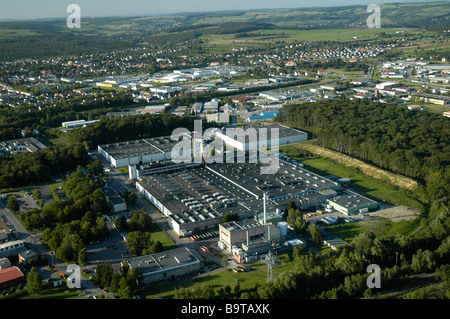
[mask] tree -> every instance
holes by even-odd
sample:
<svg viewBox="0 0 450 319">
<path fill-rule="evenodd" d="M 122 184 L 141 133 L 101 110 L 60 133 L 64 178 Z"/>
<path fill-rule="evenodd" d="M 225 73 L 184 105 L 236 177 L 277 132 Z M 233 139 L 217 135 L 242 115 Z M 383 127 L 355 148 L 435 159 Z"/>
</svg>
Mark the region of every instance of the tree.
<svg viewBox="0 0 450 319">
<path fill-rule="evenodd" d="M 127 191 L 126 189 L 122 195 L 127 205 L 135 207 L 137 200 L 138 199 L 136 194 L 133 192 L 127 189 Z"/>
<path fill-rule="evenodd" d="M 322 237 L 321 235 L 319 226 L 315 225 L 317 224 L 310 223 L 308 227 L 308 230 L 310 234 L 313 241 L 319 244 L 322 242 Z"/>
<path fill-rule="evenodd" d="M 223 217 L 223 221 L 224 223 L 232 221 L 238 221 L 239 219 L 239 217 L 237 213 L 235 212 L 228 212 L 230 213 L 226 213 Z"/>
<path fill-rule="evenodd" d="M 38 295 L 41 293 L 42 289 L 42 279 L 39 274 L 36 268 L 37 267 L 32 267 L 26 278 L 26 286 L 27 292 L 31 295 Z"/>
<path fill-rule="evenodd" d="M 6 206 L 11 212 L 16 213 L 19 209 L 20 207 L 18 202 L 16 198 L 16 196 L 9 196 L 8 199 L 7 206 Z"/>
<path fill-rule="evenodd" d="M 120 281 L 121 277 L 119 273 L 118 272 L 114 272 L 112 275 L 110 286 L 110 290 L 114 293 L 117 293 L 120 288 Z"/>
<path fill-rule="evenodd" d="M 419 249 L 416 254 L 413 255 L 411 264 L 411 268 L 414 272 L 418 273 L 423 272 L 429 272 L 434 270 L 436 264 L 433 252 L 429 250 L 425 250 Z"/>
<path fill-rule="evenodd" d="M 34 198 L 38 200 L 41 199 L 41 193 L 39 189 L 35 189 L 33 193 Z"/>
<path fill-rule="evenodd" d="M 113 275 L 113 270 L 111 265 L 107 263 L 98 266 L 96 272 L 97 282 L 100 288 L 102 288 L 109 287 L 111 283 Z"/>
<path fill-rule="evenodd" d="M 87 262 L 86 249 L 84 246 L 78 253 L 78 265 L 82 266 L 86 265 Z"/>
</svg>

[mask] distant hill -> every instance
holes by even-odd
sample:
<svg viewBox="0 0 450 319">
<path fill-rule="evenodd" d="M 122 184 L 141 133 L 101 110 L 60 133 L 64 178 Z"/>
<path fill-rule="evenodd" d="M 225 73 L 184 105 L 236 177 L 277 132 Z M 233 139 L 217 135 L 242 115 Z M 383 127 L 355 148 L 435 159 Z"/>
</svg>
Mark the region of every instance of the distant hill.
<svg viewBox="0 0 450 319">
<path fill-rule="evenodd" d="M 191 13 L 153 17 L 82 18 L 81 29 L 68 29 L 65 19 L 42 20 L 0 23 L 0 60 L 7 60 L 28 57 L 44 57 L 66 55 L 77 55 L 83 53 L 95 53 L 140 46 L 150 43 L 171 45 L 206 36 L 226 34 L 231 34 L 236 38 L 259 36 L 258 30 L 302 30 L 353 29 L 366 28 L 366 21 L 370 14 L 365 5 L 349 6 L 290 9 L 235 11 L 228 11 L 205 13 Z M 425 3 L 398 3 L 381 5 L 381 28 L 427 28 L 443 26 L 450 26 L 450 2 L 427 2 Z"/>
</svg>

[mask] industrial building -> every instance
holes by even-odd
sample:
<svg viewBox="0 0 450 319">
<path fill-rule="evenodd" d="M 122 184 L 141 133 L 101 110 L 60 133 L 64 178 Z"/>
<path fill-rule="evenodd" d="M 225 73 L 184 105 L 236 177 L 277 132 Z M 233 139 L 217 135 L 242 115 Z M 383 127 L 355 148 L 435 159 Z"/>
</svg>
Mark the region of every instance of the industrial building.
<svg viewBox="0 0 450 319">
<path fill-rule="evenodd" d="M 337 196 L 326 200 L 327 204 L 338 211 L 346 215 L 354 215 L 367 212 L 367 211 L 377 209 L 379 204 L 375 201 L 361 195 L 353 192 L 349 190 L 344 190 Z"/>
<path fill-rule="evenodd" d="M 298 165 L 284 161 L 280 159 L 277 172 L 271 175 L 260 175 L 261 163 L 248 163 L 248 157 L 246 163 L 215 163 L 211 164 L 201 163 L 182 164 L 164 163 L 139 167 L 136 174 L 137 178 L 136 185 L 137 190 L 163 213 L 168 219 L 168 224 L 181 237 L 217 228 L 222 221 L 224 215 L 231 212 L 237 213 L 240 218 L 255 218 L 257 222 L 278 224 L 282 219 L 282 213 L 289 201 L 293 201 L 302 209 L 316 208 L 325 202 L 327 197 L 338 194 L 335 190 L 342 189 L 337 183 L 306 170 Z M 320 194 L 324 190 L 332 190 L 331 193 Z"/>
<path fill-rule="evenodd" d="M 136 181 L 136 189 L 157 208 L 167 219 L 168 226 L 180 237 L 184 237 L 220 229 L 224 239 L 219 241 L 224 249 L 231 250 L 238 260 L 249 258 L 270 248 L 270 241 L 287 235 L 287 225 L 283 220 L 283 214 L 288 203 L 292 201 L 302 210 L 314 210 L 324 207 L 328 210 L 334 209 L 344 214 L 351 215 L 378 208 L 376 202 L 346 189 L 349 180 L 332 180 L 305 169 L 303 165 L 280 154 L 269 164 L 276 169 L 269 174 L 262 174 L 262 168 L 269 166 L 260 160 L 261 152 L 252 152 L 257 149 L 270 147 L 271 129 L 278 129 L 278 145 L 300 142 L 307 139 L 307 133 L 279 125 L 258 125 L 228 132 L 226 128 L 216 131 L 215 138 L 224 146 L 225 150 L 218 150 L 217 161 L 208 161 L 202 157 L 200 161 L 195 161 L 196 148 L 194 142 L 200 141 L 203 148 L 205 140 L 192 138 L 190 133 L 185 134 L 192 142 L 188 160 L 181 162 L 171 160 L 176 153 L 171 150 L 177 141 L 164 137 L 117 143 L 99 146 L 99 152 L 115 167 L 129 166 L 129 177 Z M 235 234 L 229 230 L 229 240 L 225 236 L 227 227 L 222 225 L 224 216 L 229 213 L 236 213 L 241 221 L 250 219 L 256 233 L 241 233 L 239 239 L 234 239 Z M 237 233 L 240 224 L 230 225 Z"/>
<path fill-rule="evenodd" d="M 145 163 L 149 163 L 172 159 L 172 148 L 176 145 L 177 141 L 172 141 L 170 136 L 168 137 L 160 137 L 130 141 L 115 143 L 100 145 L 98 147 L 98 152 L 114 167 L 118 168 L 127 166 L 131 164 Z"/>
<path fill-rule="evenodd" d="M 271 224 L 262 224 L 258 221 L 254 219 L 244 219 L 246 220 L 223 223 L 219 225 L 219 237 L 218 246 L 222 249 L 227 250 L 233 254 L 233 258 L 238 262 L 249 261 L 257 258 L 257 256 L 268 252 L 272 245 L 272 241 L 280 240 L 280 229 L 278 226 Z"/>
<path fill-rule="evenodd" d="M 143 275 L 143 283 L 146 284 L 166 279 L 171 280 L 197 271 L 200 269 L 203 258 L 193 250 L 186 247 L 162 252 L 160 253 L 137 257 L 127 260 L 130 267 L 135 268 Z"/>
<path fill-rule="evenodd" d="M 119 212 L 124 211 L 128 208 L 125 201 L 115 190 L 110 187 L 105 187 L 101 189 L 109 206 L 110 207 L 112 212 L 116 213 Z"/>
<path fill-rule="evenodd" d="M 85 127 L 89 125 L 93 124 L 99 121 L 100 120 L 91 120 L 87 121 L 83 119 L 83 120 L 70 121 L 66 122 L 62 122 L 62 126 L 67 129 L 71 129 L 76 128 Z"/>
<path fill-rule="evenodd" d="M 191 136 L 180 135 L 178 140 L 174 140 L 169 136 L 144 139 L 100 145 L 98 147 L 98 152 L 102 156 L 114 167 L 118 168 L 130 165 L 152 163 L 163 161 L 168 161 L 180 155 L 179 151 L 174 151 L 174 146 L 178 144 L 180 140 L 186 137 L 191 139 Z M 258 125 L 254 126 L 248 126 L 241 128 L 234 127 L 230 128 L 225 128 L 215 134 L 215 138 L 220 140 L 224 145 L 223 149 L 235 149 L 239 151 L 255 150 L 261 148 L 270 147 L 272 143 L 272 139 L 279 145 L 283 145 L 301 142 L 308 139 L 307 133 L 281 125 Z M 195 149 L 195 139 L 192 139 L 192 150 Z M 182 154 L 188 158 L 193 154 Z M 206 141 L 203 140 L 201 147 L 205 146 Z M 221 154 L 219 149 L 217 154 Z"/>
</svg>

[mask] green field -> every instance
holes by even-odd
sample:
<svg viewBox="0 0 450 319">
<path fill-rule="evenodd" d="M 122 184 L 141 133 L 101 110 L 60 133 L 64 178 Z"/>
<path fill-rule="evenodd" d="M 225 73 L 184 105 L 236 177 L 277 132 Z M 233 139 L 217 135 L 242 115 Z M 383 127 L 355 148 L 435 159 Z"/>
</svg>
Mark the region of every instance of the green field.
<svg viewBox="0 0 450 319">
<path fill-rule="evenodd" d="M 391 34 L 394 36 L 401 36 L 395 32 L 398 31 L 415 32 L 415 29 L 395 28 L 382 28 L 376 29 L 359 28 L 355 29 L 344 29 L 316 30 L 265 30 L 261 33 L 264 35 L 281 35 L 287 39 L 298 41 L 345 41 L 374 39 L 381 33 Z M 361 37 L 358 39 L 353 39 L 353 37 Z"/>
<path fill-rule="evenodd" d="M 148 300 L 156 297 L 169 298 L 173 298 L 175 293 L 175 289 L 182 287 L 186 288 L 193 287 L 198 284 L 207 284 L 216 289 L 227 286 L 228 285 L 232 287 L 238 280 L 241 288 L 242 289 L 252 288 L 257 284 L 264 285 L 267 277 L 267 268 L 265 264 L 259 261 L 246 265 L 251 267 L 251 271 L 234 273 L 236 272 L 224 268 L 220 270 L 197 277 L 180 281 L 170 281 L 168 280 L 152 283 L 144 287 L 144 294 Z M 283 272 L 291 270 L 292 266 L 290 253 L 279 254 L 278 258 L 285 263 L 284 265 L 273 269 L 274 277 Z"/>
<path fill-rule="evenodd" d="M 349 223 L 339 223 L 325 227 L 326 230 L 349 243 L 359 234 L 364 232 L 367 233 L 373 233 L 376 235 L 381 237 L 386 236 L 402 235 L 406 236 L 411 235 L 411 233 L 419 227 L 419 218 L 412 221 L 407 221 L 393 222 L 389 219 L 377 217 L 371 217 L 369 220 Z"/>
<path fill-rule="evenodd" d="M 53 282 L 42 283 L 43 288 L 41 294 L 36 296 L 32 296 L 28 295 L 26 289 L 19 290 L 12 294 L 7 296 L 3 297 L 3 299 L 74 299 L 80 296 L 81 292 L 80 290 L 72 289 L 67 288 L 65 280 L 63 280 L 63 284 L 58 287 L 54 287 Z M 2 299 L 1 295 L 0 299 Z"/>
<path fill-rule="evenodd" d="M 249 36 L 236 37 L 236 34 L 204 34 L 199 38 L 206 41 L 206 47 L 209 53 L 220 53 L 233 48 L 242 47 L 248 47 L 257 48 L 261 46 L 266 47 L 267 43 L 284 42 L 304 42 L 327 41 L 376 41 L 384 39 L 378 36 L 383 33 L 388 34 L 393 38 L 404 37 L 406 33 L 401 33 L 397 34 L 396 31 L 404 31 L 412 35 L 421 31 L 417 29 L 407 28 L 385 28 L 375 29 L 359 28 L 357 29 L 339 29 L 317 30 L 293 30 L 285 29 L 277 30 L 259 30 L 247 32 Z"/>
<path fill-rule="evenodd" d="M 19 37 L 21 37 L 39 35 L 38 33 L 32 30 L 18 29 L 0 28 L 0 40 L 4 40 L 13 39 Z"/>
<path fill-rule="evenodd" d="M 178 247 L 168 236 L 164 231 L 160 230 L 156 231 L 152 231 L 151 233 L 151 237 L 153 241 L 160 241 L 163 245 L 163 249 L 164 251 L 173 249 Z"/>
</svg>

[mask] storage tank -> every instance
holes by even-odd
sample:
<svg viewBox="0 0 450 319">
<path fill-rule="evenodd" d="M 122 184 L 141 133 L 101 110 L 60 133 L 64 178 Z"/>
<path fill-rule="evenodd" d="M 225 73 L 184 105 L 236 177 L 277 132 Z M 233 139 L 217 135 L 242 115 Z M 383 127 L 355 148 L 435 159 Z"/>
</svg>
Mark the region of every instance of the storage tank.
<svg viewBox="0 0 450 319">
<path fill-rule="evenodd" d="M 288 226 L 287 222 L 283 221 L 282 222 L 278 222 L 277 225 L 280 229 L 280 236 L 283 237 L 287 236 L 287 224 Z"/>
</svg>

